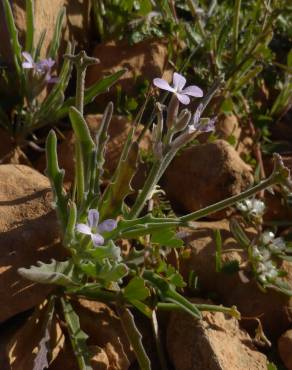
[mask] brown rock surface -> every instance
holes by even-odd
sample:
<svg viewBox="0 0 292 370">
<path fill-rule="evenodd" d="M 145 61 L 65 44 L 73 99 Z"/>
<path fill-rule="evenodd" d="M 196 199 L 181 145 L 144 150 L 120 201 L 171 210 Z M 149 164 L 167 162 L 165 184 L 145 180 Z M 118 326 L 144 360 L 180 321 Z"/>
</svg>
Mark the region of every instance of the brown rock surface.
<svg viewBox="0 0 292 370">
<path fill-rule="evenodd" d="M 35 359 L 40 348 L 39 343 L 45 336 L 45 324 L 47 319 L 46 314 L 47 306 L 43 306 L 40 310 L 36 310 L 34 313 L 19 330 L 17 330 L 7 344 L 6 349 L 7 356 L 10 366 L 10 370 L 14 370 L 33 369 Z M 52 350 L 48 356 L 48 363 L 53 362 L 64 345 L 65 338 L 58 321 L 54 317 L 49 330 L 50 336 L 48 339 L 49 346 Z"/>
<path fill-rule="evenodd" d="M 192 212 L 239 193 L 245 189 L 252 182 L 251 168 L 243 162 L 234 148 L 224 140 L 217 140 L 215 142 L 189 147 L 174 159 L 167 170 L 163 179 L 163 187 L 172 203 L 175 208 L 183 212 Z M 211 215 L 212 218 L 218 217 L 218 212 L 214 215 Z M 222 216 L 222 211 L 219 215 Z"/>
<path fill-rule="evenodd" d="M 198 277 L 199 284 L 202 290 L 209 293 L 215 293 L 217 301 L 227 306 L 235 305 L 243 317 L 250 318 L 250 320 L 242 320 L 242 325 L 253 333 L 257 323 L 252 318 L 258 317 L 262 322 L 265 333 L 271 337 L 277 337 L 286 330 L 288 329 L 292 322 L 292 299 L 282 294 L 270 289 L 263 293 L 257 285 L 256 281 L 251 277 L 248 283 L 243 283 L 238 273 L 215 272 L 215 255 L 216 249 L 213 231 L 216 229 L 220 230 L 223 242 L 222 249 L 222 264 L 237 260 L 243 272 L 248 276 L 250 275 L 248 268 L 245 264 L 247 257 L 246 253 L 233 238 L 229 230 L 228 221 L 221 221 L 219 222 L 202 222 L 198 224 L 198 230 L 196 230 L 184 238 L 187 244 L 187 258 L 181 258 L 181 270 L 186 279 L 190 271 L 193 271 Z M 282 268 L 289 274 L 286 278 L 290 284 L 292 280 L 292 264 L 284 262 Z M 254 230 L 248 230 L 247 233 L 251 239 L 255 234 Z"/>
<path fill-rule="evenodd" d="M 135 86 L 137 82 L 147 79 L 151 81 L 153 78 L 162 76 L 165 70 L 168 59 L 167 41 L 148 39 L 141 42 L 130 46 L 126 40 L 116 42 L 112 41 L 102 44 L 98 44 L 92 52 L 93 56 L 100 59 L 100 64 L 88 67 L 87 80 L 86 85 L 89 86 L 106 75 L 114 73 L 122 69 L 127 69 L 127 71 L 121 78 L 118 83 L 121 85 L 123 92 L 129 95 L 133 95 L 136 91 Z M 112 99 L 116 95 L 114 89 L 107 95 L 107 99 Z M 168 72 L 164 77 L 168 77 Z M 98 102 L 100 101 L 100 97 L 98 97 Z"/>
<path fill-rule="evenodd" d="M 247 333 L 239 329 L 238 321 L 234 318 L 226 316 L 222 313 L 203 313 L 203 320 L 196 320 L 191 315 L 179 312 L 172 313 L 167 330 L 167 348 L 169 356 L 176 370 L 259 370 L 265 370 L 267 367 L 267 359 L 265 355 L 257 351 L 253 344 L 251 339 Z"/>
<path fill-rule="evenodd" d="M 59 244 L 59 235 L 56 217 L 51 205 L 52 199 L 48 179 L 36 171 L 24 165 L 0 165 L 0 295 L 3 303 L 0 308 L 0 323 L 18 313 L 33 307 L 42 301 L 51 289 L 51 287 L 35 284 L 20 277 L 16 270 L 21 267 L 28 267 L 39 260 L 48 261 L 52 258 L 60 259 L 64 254 Z"/>
<path fill-rule="evenodd" d="M 55 24 L 59 10 L 64 6 L 66 9 L 66 16 L 64 21 L 63 36 L 63 45 L 61 48 L 62 51 L 59 55 L 60 58 L 65 49 L 65 42 L 69 40 L 71 41 L 76 40 L 82 48 L 88 41 L 88 33 L 90 25 L 90 12 L 91 0 L 86 0 L 82 1 L 76 0 L 42 0 L 40 1 L 34 0 L 35 26 L 35 43 L 37 43 L 43 30 L 46 30 L 45 38 L 41 55 L 42 58 L 46 57 L 48 49 L 53 38 Z M 24 46 L 24 41 L 26 29 L 26 21 L 25 0 L 15 0 L 11 3 L 16 25 L 19 32 L 20 39 Z M 9 52 L 8 43 L 3 42 L 0 46 L 0 51 L 6 61 L 11 61 L 11 53 Z M 0 18 L 1 24 L 5 24 L 5 19 L 1 8 Z M 8 36 L 2 36 L 3 40 L 9 40 Z M 4 27 L 5 32 L 7 32 Z"/>
<path fill-rule="evenodd" d="M 282 334 L 278 341 L 278 351 L 281 359 L 285 365 L 287 369 L 288 370 L 292 370 L 292 329 L 289 330 L 288 330 L 283 334 Z"/>
<path fill-rule="evenodd" d="M 124 116 L 113 116 L 109 126 L 109 139 L 106 147 L 104 173 L 105 177 L 112 175 L 116 167 L 129 131 L 132 127 L 131 123 Z M 74 178 L 74 164 L 73 160 L 74 152 L 74 135 L 72 131 L 66 135 L 66 139 L 59 145 L 58 150 L 59 166 L 65 170 L 65 182 L 71 182 Z M 86 118 L 88 125 L 93 137 L 94 137 L 102 120 L 102 115 L 88 115 Z M 150 137 L 147 133 L 139 145 L 142 150 L 148 150 L 151 145 Z M 36 165 L 36 168 L 41 172 L 45 171 L 46 163 L 45 156 L 42 156 Z M 142 126 L 138 126 L 136 138 L 142 130 Z"/>
<path fill-rule="evenodd" d="M 89 335 L 88 344 L 101 347 L 105 352 L 108 358 L 110 366 L 109 365 L 109 370 L 127 370 L 131 363 L 135 358 L 125 334 L 123 330 L 119 319 L 113 311 L 109 307 L 102 303 L 80 299 L 75 306 L 75 308 L 79 315 L 81 328 Z"/>
</svg>

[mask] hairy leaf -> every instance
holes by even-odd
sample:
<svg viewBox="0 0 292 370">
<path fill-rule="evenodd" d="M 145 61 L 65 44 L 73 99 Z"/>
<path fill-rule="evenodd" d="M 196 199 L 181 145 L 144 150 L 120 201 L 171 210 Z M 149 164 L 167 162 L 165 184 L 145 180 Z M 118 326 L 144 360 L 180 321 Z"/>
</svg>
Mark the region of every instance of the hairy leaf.
<svg viewBox="0 0 292 370">
<path fill-rule="evenodd" d="M 74 279 L 74 265 L 69 261 L 59 262 L 55 260 L 51 260 L 51 263 L 46 264 L 41 262 L 37 262 L 38 266 L 32 266 L 29 268 L 19 268 L 18 273 L 23 277 L 36 282 L 46 284 L 55 284 L 64 286 L 79 285 Z"/>
</svg>

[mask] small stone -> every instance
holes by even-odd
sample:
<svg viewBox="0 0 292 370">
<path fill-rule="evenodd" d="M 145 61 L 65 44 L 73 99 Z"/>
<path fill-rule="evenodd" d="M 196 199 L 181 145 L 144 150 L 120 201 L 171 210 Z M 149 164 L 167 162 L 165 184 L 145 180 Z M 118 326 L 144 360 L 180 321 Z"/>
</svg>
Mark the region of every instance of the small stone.
<svg viewBox="0 0 292 370">
<path fill-rule="evenodd" d="M 289 329 L 291 330 L 287 330 L 284 334 L 282 334 L 278 341 L 278 350 L 280 357 L 287 369 L 288 370 L 292 370 L 292 329 Z"/>
</svg>

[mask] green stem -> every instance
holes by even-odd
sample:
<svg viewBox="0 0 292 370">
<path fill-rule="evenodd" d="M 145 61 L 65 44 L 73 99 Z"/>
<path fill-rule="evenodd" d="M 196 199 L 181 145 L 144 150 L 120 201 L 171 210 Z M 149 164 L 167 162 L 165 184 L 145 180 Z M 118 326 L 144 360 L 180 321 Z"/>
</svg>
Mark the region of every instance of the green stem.
<svg viewBox="0 0 292 370">
<path fill-rule="evenodd" d="M 277 182 L 274 176 L 270 176 L 270 177 L 262 181 L 253 187 L 239 194 L 223 200 L 197 211 L 191 213 L 187 215 L 180 218 L 182 222 L 194 221 L 200 218 L 206 217 L 210 214 L 224 209 L 235 204 L 236 203 L 249 197 L 260 191 L 269 187 L 273 185 Z"/>
<path fill-rule="evenodd" d="M 240 318 L 240 314 L 237 310 L 235 306 L 231 307 L 231 308 L 223 306 L 206 304 L 194 304 L 199 311 L 204 312 L 202 311 L 215 312 L 221 312 L 225 314 L 228 314 L 237 318 Z M 162 302 L 164 303 L 158 303 L 157 306 L 158 310 L 165 311 L 172 311 L 174 310 L 179 311 L 183 311 L 183 309 L 178 305 L 174 303 L 168 303 Z"/>
<path fill-rule="evenodd" d="M 76 107 L 83 116 L 84 106 L 84 98 L 85 82 L 86 68 L 88 67 L 80 66 L 76 65 L 77 71 L 76 90 L 76 99 L 75 103 Z"/>
<path fill-rule="evenodd" d="M 138 217 L 138 216 L 142 210 L 148 198 L 149 198 L 154 187 L 157 183 L 157 177 L 160 171 L 161 166 L 161 162 L 160 161 L 156 161 L 153 165 L 147 179 L 141 192 L 138 196 L 130 212 L 127 217 L 127 219 L 132 219 Z"/>
<path fill-rule="evenodd" d="M 204 29 L 204 27 L 200 18 L 199 14 L 198 14 L 196 9 L 196 5 L 194 1 L 195 0 L 187 0 L 187 3 L 192 14 L 195 20 L 196 19 L 198 23 L 198 28 L 201 35 L 204 40 L 206 37 L 206 33 Z"/>
</svg>

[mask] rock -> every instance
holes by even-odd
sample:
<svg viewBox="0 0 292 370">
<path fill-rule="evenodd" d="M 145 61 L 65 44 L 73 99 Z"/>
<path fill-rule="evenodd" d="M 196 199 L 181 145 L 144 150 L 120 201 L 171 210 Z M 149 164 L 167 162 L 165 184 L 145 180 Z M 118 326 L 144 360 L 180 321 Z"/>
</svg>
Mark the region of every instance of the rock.
<svg viewBox="0 0 292 370">
<path fill-rule="evenodd" d="M 253 334 L 256 326 L 256 322 L 253 318 L 258 317 L 261 321 L 265 332 L 269 338 L 276 338 L 289 328 L 292 322 L 292 299 L 281 293 L 268 289 L 266 293 L 261 291 L 257 285 L 256 280 L 250 277 L 249 282 L 243 282 L 238 272 L 231 273 L 227 271 L 215 272 L 215 258 L 216 246 L 214 240 L 214 229 L 220 230 L 223 243 L 222 248 L 222 265 L 232 261 L 237 263 L 243 273 L 248 277 L 250 276 L 248 265 L 246 265 L 247 259 L 246 251 L 241 248 L 231 235 L 227 221 L 221 221 L 219 222 L 202 222 L 198 223 L 198 229 L 184 237 L 185 242 L 187 246 L 185 258 L 181 257 L 180 263 L 182 275 L 187 279 L 188 275 L 192 270 L 198 277 L 198 281 L 200 289 L 206 294 L 210 294 L 216 297 L 216 301 L 227 306 L 236 306 L 243 317 L 250 318 L 249 320 L 242 320 L 241 325 Z M 290 284 L 292 280 L 292 265 L 285 261 L 281 267 L 288 273 L 286 279 Z M 251 240 L 256 236 L 256 232 L 252 228 L 245 231 Z"/>
<path fill-rule="evenodd" d="M 47 317 L 46 313 L 47 307 L 44 303 L 39 309 L 35 310 L 34 314 L 32 315 L 20 329 L 16 331 L 6 346 L 6 351 L 10 366 L 10 370 L 14 370 L 33 369 L 36 356 L 40 348 L 39 344 L 46 335 L 45 330 Z M 48 362 L 53 362 L 59 354 L 64 345 L 65 338 L 59 323 L 54 316 L 49 331 L 48 347 L 51 349 Z"/>
<path fill-rule="evenodd" d="M 16 271 L 21 267 L 28 267 L 40 260 L 46 262 L 52 258 L 59 259 L 65 255 L 59 244 L 59 232 L 55 214 L 52 208 L 52 198 L 48 179 L 36 171 L 24 165 L 0 165 L 0 293 L 2 301 L 6 303 L 0 306 L 0 323 L 16 314 L 31 308 L 40 303 L 53 288 L 33 283 L 20 277 Z"/>
<path fill-rule="evenodd" d="M 231 140 L 234 143 L 233 146 L 236 146 L 239 140 L 241 133 L 241 128 L 240 128 L 238 120 L 236 116 L 232 114 L 224 116 L 223 116 L 216 125 L 216 131 L 215 131 L 219 138 L 227 141 Z"/>
<path fill-rule="evenodd" d="M 89 86 L 105 76 L 116 72 L 122 69 L 128 69 L 118 82 L 121 86 L 124 93 L 133 96 L 137 91 L 137 83 L 142 82 L 147 79 L 151 82 L 153 78 L 162 76 L 165 78 L 169 78 L 169 73 L 164 74 L 165 69 L 168 61 L 168 49 L 166 40 L 160 40 L 148 39 L 141 42 L 130 46 L 126 40 L 118 41 L 110 41 L 106 43 L 102 43 L 97 45 L 92 52 L 92 56 L 100 59 L 100 63 L 89 67 L 86 81 L 86 85 Z M 114 88 L 110 93 L 106 95 L 107 101 L 113 100 L 116 95 Z M 100 103 L 100 97 L 98 97 L 97 102 Z"/>
<path fill-rule="evenodd" d="M 218 139 L 221 139 L 227 141 L 235 147 L 237 146 L 241 133 L 241 129 L 237 118 L 235 115 L 231 114 L 227 115 L 224 114 L 220 115 L 216 123 L 215 128 L 215 134 Z M 210 135 L 210 133 L 202 133 L 198 138 L 199 142 L 202 143 L 206 143 Z"/>
<path fill-rule="evenodd" d="M 69 340 L 67 340 L 64 346 L 56 360 L 50 365 L 49 370 L 62 370 L 66 369 L 75 370 L 80 370 L 78 364 Z M 108 358 L 104 350 L 97 346 L 87 346 L 92 356 L 91 361 L 92 370 L 109 370 L 111 369 Z"/>
<path fill-rule="evenodd" d="M 232 146 L 222 139 L 214 142 L 190 147 L 185 150 L 173 160 L 166 172 L 162 183 L 163 187 L 172 203 L 174 208 L 185 213 L 195 211 L 239 193 L 247 188 L 252 181 L 251 168 L 241 160 L 238 154 Z M 210 217 L 219 217 L 217 214 Z M 220 211 L 219 216 L 223 216 Z"/>
<path fill-rule="evenodd" d="M 288 330 L 283 334 L 282 334 L 278 341 L 278 350 L 280 357 L 287 369 L 288 370 L 292 370 L 292 350 L 291 352 L 292 346 L 292 329 L 289 330 Z"/>
<path fill-rule="evenodd" d="M 106 149 L 105 160 L 105 165 L 104 167 L 105 171 L 104 175 L 107 179 L 112 175 L 117 165 L 125 142 L 132 125 L 124 116 L 113 116 L 109 126 L 109 138 Z M 74 152 L 74 133 L 71 131 L 66 134 L 66 138 L 58 147 L 59 166 L 65 170 L 65 182 L 70 183 L 74 180 L 74 164 L 73 160 Z M 86 118 L 88 125 L 93 137 L 94 137 L 102 120 L 102 115 L 88 115 Z M 150 134 L 147 132 L 140 144 L 140 148 L 145 151 L 150 150 L 151 143 Z M 36 164 L 36 168 L 41 172 L 45 171 L 46 163 L 45 156 L 42 156 Z M 137 128 L 136 138 L 142 130 L 142 125 Z"/>
<path fill-rule="evenodd" d="M 167 330 L 167 348 L 170 359 L 176 370 L 246 370 L 263 370 L 267 369 L 267 359 L 265 355 L 257 351 L 253 344 L 251 339 L 247 333 L 239 328 L 238 322 L 235 318 L 226 316 L 221 312 L 211 313 L 207 312 L 203 314 L 203 320 L 195 320 L 191 315 L 180 312 L 173 312 Z"/>
<path fill-rule="evenodd" d="M 102 303 L 81 299 L 76 303 L 75 308 L 79 315 L 81 328 L 89 335 L 88 344 L 102 348 L 106 353 L 110 365 L 108 370 L 127 370 L 135 357 L 124 332 L 122 328 L 121 323 L 118 317 L 109 307 Z"/>
<path fill-rule="evenodd" d="M 45 0 L 39 1 L 35 0 L 34 3 L 35 25 L 35 34 L 34 39 L 36 45 L 43 30 L 46 30 L 46 33 L 40 57 L 45 58 L 48 50 L 53 38 L 55 23 L 60 9 L 64 6 L 66 9 L 66 16 L 64 22 L 62 41 L 59 56 L 60 58 L 65 50 L 65 45 L 67 41 L 76 41 L 82 49 L 88 42 L 88 36 L 90 25 L 90 16 L 91 0 L 86 0 L 82 1 L 76 0 Z M 22 45 L 24 45 L 25 34 L 26 30 L 26 20 L 25 1 L 21 0 L 14 0 L 11 4 L 16 25 Z M 12 62 L 12 54 L 8 42 L 6 43 L 1 43 L 0 52 L 6 62 Z M 0 18 L 1 24 L 5 24 L 3 9 L 0 9 Z M 9 40 L 7 28 L 3 27 L 4 33 L 3 40 Z"/>
</svg>

